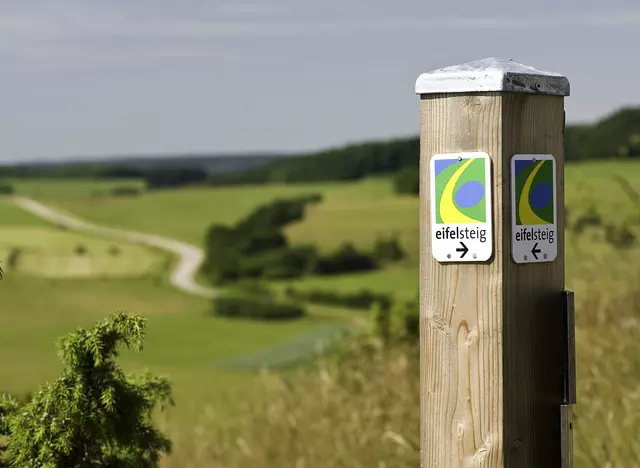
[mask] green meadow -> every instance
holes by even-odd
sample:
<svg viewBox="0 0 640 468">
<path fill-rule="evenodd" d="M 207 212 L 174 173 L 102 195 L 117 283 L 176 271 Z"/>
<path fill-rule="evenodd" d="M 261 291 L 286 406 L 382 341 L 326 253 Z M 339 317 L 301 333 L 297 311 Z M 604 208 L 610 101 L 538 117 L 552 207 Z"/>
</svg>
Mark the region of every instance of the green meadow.
<svg viewBox="0 0 640 468">
<path fill-rule="evenodd" d="M 309 207 L 305 219 L 286 228 L 286 234 L 293 243 L 313 243 L 324 249 L 331 249 L 347 241 L 364 248 L 370 246 L 378 236 L 397 234 L 409 257 L 402 263 L 386 270 L 343 277 L 307 278 L 294 281 L 299 287 L 324 287 L 346 291 L 365 287 L 397 293 L 400 297 L 416 293 L 419 246 L 418 199 L 413 197 L 395 195 L 391 178 L 379 177 L 355 182 L 292 184 L 211 188 L 184 188 L 144 192 L 134 197 L 95 196 L 92 182 L 72 180 L 15 182 L 18 193 L 33 197 L 60 209 L 96 223 L 168 236 L 201 246 L 206 229 L 214 223 L 230 224 L 245 216 L 255 207 L 270 200 L 320 192 L 324 198 L 322 203 Z M 637 162 L 608 161 L 568 164 L 565 169 L 565 194 L 568 222 L 565 245 L 568 285 L 580 280 L 581 265 L 590 263 L 594 257 L 624 255 L 624 261 L 634 257 L 634 252 L 621 254 L 607 244 L 603 230 L 592 230 L 583 235 L 571 231 L 571 224 L 595 210 L 601 221 L 619 229 L 632 224 L 639 215 L 633 187 L 640 187 L 640 166 Z M 137 183 L 129 181 L 115 181 L 96 185 L 105 188 Z"/>
<path fill-rule="evenodd" d="M 0 219 L 4 220 L 0 233 L 0 260 L 4 262 L 7 274 L 14 272 L 8 260 L 13 250 L 19 251 L 19 272 L 31 276 L 40 276 L 54 278 L 123 277 L 140 277 L 159 270 L 165 265 L 165 257 L 154 251 L 135 245 L 117 245 L 107 240 L 84 235 L 53 226 L 29 214 L 5 200 L 0 200 Z M 82 249 L 82 253 L 78 254 L 77 249 Z"/>
<path fill-rule="evenodd" d="M 193 438 L 229 443 L 225 466 L 246 466 L 231 460 L 234 446 L 217 426 L 223 414 L 233 415 L 234 403 L 248 401 L 264 390 L 255 371 L 268 364 L 288 366 L 294 356 L 308 356 L 308 342 L 328 341 L 368 314 L 326 307 L 309 307 L 309 317 L 283 324 L 224 320 L 210 316 L 210 302 L 175 291 L 157 271 L 166 266 L 160 254 L 137 246 L 119 245 L 123 254 L 148 259 L 112 278 L 104 278 L 99 267 L 90 274 L 66 276 L 61 272 L 44 275 L 35 267 L 9 275 L 1 283 L 0 388 L 14 392 L 29 391 L 59 370 L 52 341 L 80 325 L 88 325 L 118 309 L 147 316 L 149 325 L 147 345 L 142 355 L 124 354 L 126 368 L 147 368 L 172 377 L 177 405 L 164 423 L 194 430 Z M 576 291 L 579 403 L 577 407 L 576 454 L 579 466 L 636 467 L 640 459 L 640 449 L 630 439 L 640 432 L 640 397 L 636 388 L 640 377 L 640 267 L 640 163 L 615 161 L 567 165 L 565 182 L 567 226 L 565 239 L 567 288 Z M 171 189 L 145 192 L 131 197 L 110 197 L 108 189 L 139 182 L 117 181 L 97 184 L 92 181 L 14 181 L 17 192 L 96 223 L 172 237 L 201 246 L 205 230 L 213 223 L 232 224 L 258 205 L 274 199 L 314 193 L 323 194 L 323 202 L 310 207 L 304 220 L 285 228 L 292 243 L 312 243 L 329 250 L 347 241 L 359 247 L 370 247 L 379 235 L 397 234 L 409 256 L 399 264 L 375 272 L 271 282 L 272 289 L 283 291 L 287 286 L 348 292 L 364 289 L 391 293 L 401 298 L 413 298 L 418 290 L 419 233 L 417 197 L 395 195 L 390 178 L 380 177 L 356 182 Z M 329 377 L 323 375 L 321 381 L 301 380 L 300 391 L 290 387 L 277 391 L 263 421 L 248 410 L 234 419 L 242 428 L 256 462 L 285 463 L 269 449 L 285 441 L 269 426 L 282 422 L 274 416 L 280 410 L 289 423 L 301 426 L 323 418 L 320 404 L 329 404 L 321 390 Z M 111 242 L 59 230 L 11 206 L 7 198 L 0 200 L 0 250 L 14 244 L 43 256 L 69 252 L 80 243 L 87 244 L 87 251 L 105 252 Z M 185 440 L 172 467 L 198 459 L 211 460 L 212 455 L 194 441 Z M 402 384 L 393 388 L 395 401 L 417 405 L 417 374 L 410 390 Z M 381 394 L 391 395 L 390 383 L 374 377 L 375 369 L 357 378 L 374 381 Z M 390 379 L 400 379 L 407 362 L 400 360 L 398 366 L 380 373 Z M 314 427 L 307 440 L 310 447 L 329 434 Z M 409 427 L 417 427 L 417 407 L 402 416 Z M 376 405 L 363 398 L 362 415 Z M 352 393 L 335 391 L 347 405 Z M 208 433 L 199 425 L 202 417 L 209 418 Z M 336 399 L 335 419 L 345 418 Z M 260 438 L 260 428 L 271 446 Z"/>
<path fill-rule="evenodd" d="M 72 180 L 13 182 L 19 194 L 28 195 L 86 219 L 105 225 L 155 233 L 201 245 L 206 229 L 213 223 L 232 224 L 247 214 L 258 205 L 279 198 L 286 198 L 313 193 L 320 193 L 325 197 L 322 204 L 310 207 L 304 222 L 287 227 L 287 233 L 293 242 L 312 242 L 330 250 L 345 241 L 353 241 L 359 245 L 372 244 L 378 235 L 398 233 L 407 249 L 412 249 L 412 258 L 417 257 L 418 228 L 417 223 L 418 209 L 416 199 L 395 196 L 390 178 L 374 178 L 354 183 L 322 183 L 212 188 L 186 188 L 151 191 L 132 197 L 107 197 L 93 196 L 94 189 L 90 183 Z M 108 188 L 132 182 L 109 182 Z"/>
<path fill-rule="evenodd" d="M 147 368 L 155 372 L 171 375 L 178 404 L 173 414 L 178 420 L 197 415 L 205 405 L 214 404 L 230 394 L 253 393 L 251 381 L 257 378 L 252 372 L 265 367 L 278 367 L 311 357 L 315 344 L 331 344 L 349 328 L 358 315 L 324 307 L 310 307 L 308 318 L 282 323 L 267 323 L 227 320 L 213 317 L 211 301 L 188 295 L 175 289 L 167 283 L 167 272 L 158 273 L 159 268 L 167 265 L 162 255 L 152 250 L 124 243 L 115 244 L 106 240 L 62 230 L 12 205 L 9 199 L 0 199 L 0 246 L 25 249 L 35 260 L 29 257 L 14 271 L 3 262 L 5 277 L 0 284 L 2 297 L 0 339 L 0 390 L 20 394 L 33 390 L 46 379 L 54 378 L 60 369 L 54 346 L 55 340 L 80 326 L 89 326 L 117 310 L 142 315 L 148 319 L 148 340 L 143 354 L 124 353 L 124 366 L 133 369 Z M 87 247 L 86 255 L 117 245 L 122 257 L 133 256 L 133 266 L 121 276 L 116 273 L 117 264 L 104 265 L 105 271 L 79 272 L 73 249 L 79 243 Z M 54 270 L 50 261 L 54 256 L 71 258 L 54 264 L 60 269 Z"/>
</svg>

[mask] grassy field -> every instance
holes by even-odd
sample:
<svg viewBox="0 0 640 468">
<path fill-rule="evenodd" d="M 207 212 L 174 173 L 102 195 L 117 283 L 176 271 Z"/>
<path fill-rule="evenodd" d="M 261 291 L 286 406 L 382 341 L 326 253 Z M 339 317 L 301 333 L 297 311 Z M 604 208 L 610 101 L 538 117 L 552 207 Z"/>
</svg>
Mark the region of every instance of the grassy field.
<svg viewBox="0 0 640 468">
<path fill-rule="evenodd" d="M 181 446 L 171 466 L 185 466 L 196 461 L 222 466 L 284 466 L 298 460 L 302 466 L 321 466 L 329 458 L 339 466 L 374 466 L 380 459 L 398 463 L 377 466 L 414 466 L 418 452 L 418 380 L 413 361 L 404 356 L 381 357 L 372 368 L 352 369 L 339 378 L 329 370 L 301 378 L 296 385 L 275 380 L 273 387 L 259 402 L 250 403 L 267 388 L 248 372 L 230 372 L 228 368 L 252 370 L 263 360 L 282 364 L 303 337 L 326 337 L 336 323 L 345 323 L 345 312 L 313 307 L 311 318 L 294 323 L 277 325 L 223 322 L 205 315 L 209 304 L 145 280 L 71 281 L 16 277 L 0 284 L 3 299 L 21 314 L 10 315 L 4 304 L 0 314 L 18 334 L 0 330 L 0 361 L 21 360 L 0 370 L 0 386 L 7 382 L 11 389 L 27 388 L 54 372 L 55 360 L 50 340 L 80 323 L 102 317 L 116 307 L 149 316 L 149 346 L 141 356 L 125 355 L 126 366 L 145 366 L 172 376 L 183 412 L 175 415 L 191 427 L 168 425 Z M 635 441 L 640 431 L 640 339 L 640 196 L 640 162 L 615 162 L 568 165 L 566 169 L 566 202 L 568 217 L 565 243 L 567 287 L 576 291 L 579 404 L 576 408 L 576 467 L 636 468 L 640 466 L 640 445 Z M 311 208 L 305 220 L 286 229 L 293 242 L 311 242 L 328 249 L 348 240 L 359 246 L 369 246 L 378 234 L 399 232 L 410 258 L 401 265 L 372 273 L 322 278 L 306 278 L 292 282 L 296 287 L 352 291 L 365 288 L 411 298 L 417 290 L 418 204 L 415 198 L 394 196 L 390 180 L 380 178 L 351 183 L 167 190 L 128 198 L 95 197 L 89 184 L 81 182 L 60 188 L 64 181 L 19 183 L 19 191 L 98 223 L 162 234 L 199 244 L 205 230 L 212 222 L 231 223 L 268 199 L 321 192 L 325 202 Z M 235 413 L 229 426 L 220 424 L 220 412 L 233 406 L 228 392 L 247 404 L 244 413 Z M 196 414 L 209 421 L 204 426 L 191 419 Z M 24 344 L 26 335 L 33 336 L 37 344 Z M 274 287 L 282 289 L 291 282 L 275 282 Z M 21 372 L 31 362 L 34 374 Z M 205 402 L 210 402 L 212 414 L 202 409 Z M 367 434 L 351 437 L 365 426 Z"/>
<path fill-rule="evenodd" d="M 325 198 L 321 204 L 309 207 L 307 219 L 287 227 L 287 234 L 293 242 L 312 242 L 327 250 L 347 241 L 352 241 L 363 247 L 370 245 L 378 235 L 397 233 L 409 255 L 408 267 L 416 266 L 419 248 L 418 203 L 417 198 L 395 196 L 390 178 L 373 178 L 357 182 L 277 185 L 243 187 L 193 188 L 152 191 L 133 197 L 93 196 L 94 187 L 85 181 L 16 181 L 16 187 L 19 193 L 33 196 L 62 209 L 98 223 L 160 234 L 201 245 L 205 231 L 213 223 L 233 223 L 250 212 L 257 205 L 279 197 L 290 197 L 311 193 L 321 193 Z M 622 177 L 631 186 L 640 187 L 640 163 L 615 161 L 575 164 L 566 166 L 566 203 L 570 212 L 570 222 L 593 206 L 605 220 L 620 224 L 637 215 L 637 208 L 630 202 L 627 190 L 618 179 Z M 102 182 L 103 187 L 112 187 L 132 182 Z"/>
<path fill-rule="evenodd" d="M 406 249 L 412 251 L 412 258 L 416 257 L 418 241 L 417 208 L 416 200 L 410 197 L 397 197 L 393 194 L 391 181 L 385 178 L 352 183 L 295 184 L 251 187 L 195 188 L 155 191 L 132 197 L 92 197 L 92 185 L 79 181 L 60 181 L 15 182 L 19 193 L 31 196 L 74 214 L 101 224 L 161 234 L 201 246 L 205 231 L 213 223 L 231 224 L 252 211 L 257 205 L 278 198 L 284 198 L 313 193 L 323 193 L 324 203 L 310 207 L 306 221 L 288 227 L 287 232 L 293 242 L 313 242 L 324 248 L 333 248 L 346 241 L 354 240 L 361 245 L 371 245 L 378 235 L 398 233 Z M 113 181 L 112 186 L 123 183 Z"/>
<path fill-rule="evenodd" d="M 121 255 L 133 255 L 139 262 L 136 268 L 128 268 L 126 278 L 114 276 L 114 265 L 105 265 L 104 276 L 94 269 L 91 275 L 82 270 L 69 271 L 72 262 L 60 263 L 58 272 L 46 261 L 57 253 L 74 258 L 73 249 L 79 242 L 87 247 L 89 257 L 93 251 L 105 250 L 112 245 L 104 240 L 60 230 L 17 208 L 4 199 L 0 203 L 0 245 L 23 248 L 32 253 L 37 263 L 12 270 L 4 265 L 5 277 L 0 284 L 0 322 L 0 390 L 19 393 L 34 389 L 46 379 L 53 378 L 60 369 L 53 341 L 80 326 L 87 326 L 115 311 L 122 310 L 147 317 L 149 322 L 147 346 L 143 354 L 124 353 L 124 364 L 130 368 L 148 368 L 155 372 L 169 374 L 175 383 L 177 406 L 173 416 L 181 420 L 199 412 L 206 403 L 214 403 L 229 394 L 253 393 L 251 381 L 256 377 L 241 370 L 274 367 L 288 363 L 283 358 L 283 349 L 287 351 L 289 361 L 306 358 L 317 343 L 331 341 L 348 326 L 357 315 L 321 307 L 311 307 L 309 317 L 291 322 L 269 324 L 219 319 L 211 315 L 210 301 L 187 295 L 172 288 L 166 281 L 166 274 L 149 276 L 141 254 L 151 259 L 148 264 L 158 263 L 164 256 L 138 246 L 119 244 Z"/>
<path fill-rule="evenodd" d="M 177 402 L 176 415 L 180 418 L 195 414 L 207 403 L 213 404 L 228 394 L 246 391 L 252 393 L 251 382 L 254 376 L 237 370 L 254 369 L 282 364 L 281 347 L 288 342 L 295 344 L 303 340 L 308 346 L 300 351 L 307 357 L 309 342 L 327 341 L 347 326 L 347 320 L 325 313 L 322 307 L 312 307 L 308 318 L 290 322 L 267 324 L 257 322 L 226 320 L 213 317 L 209 301 L 193 297 L 174 290 L 166 284 L 158 284 L 148 279 L 76 280 L 38 278 L 7 274 L 0 284 L 1 310 L 0 347 L 0 391 L 21 393 L 35 388 L 46 379 L 53 378 L 60 369 L 53 341 L 81 326 L 89 326 L 113 312 L 121 310 L 148 317 L 148 335 L 145 351 L 140 354 L 124 353 L 125 367 L 132 369 L 148 368 L 155 372 L 169 375 L 174 382 Z"/>
<path fill-rule="evenodd" d="M 0 230 L 0 260 L 4 263 L 7 274 L 14 270 L 24 274 L 54 278 L 107 277 L 142 277 L 158 271 L 165 265 L 166 257 L 153 250 L 132 244 L 117 245 L 110 241 L 76 233 L 51 225 L 29 214 L 10 203 L 9 199 L 0 199 L 0 219 L 2 223 Z M 21 252 L 14 268 L 8 264 L 9 253 L 16 248 Z M 83 248 L 84 252 L 81 256 L 76 252 L 76 248 Z"/>
</svg>

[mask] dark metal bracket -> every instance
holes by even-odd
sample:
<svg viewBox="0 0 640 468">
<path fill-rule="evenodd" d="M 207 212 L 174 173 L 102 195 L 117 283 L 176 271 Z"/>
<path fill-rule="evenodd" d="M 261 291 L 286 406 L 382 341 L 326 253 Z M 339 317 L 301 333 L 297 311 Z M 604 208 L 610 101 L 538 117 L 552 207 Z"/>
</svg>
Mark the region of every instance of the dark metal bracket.
<svg viewBox="0 0 640 468">
<path fill-rule="evenodd" d="M 565 305 L 565 332 L 564 336 L 565 340 L 564 355 L 564 404 L 576 404 L 577 400 L 576 391 L 576 366 L 575 329 L 574 293 L 571 291 L 564 291 Z"/>
<path fill-rule="evenodd" d="M 564 335 L 565 344 L 564 349 L 564 368 L 563 372 L 564 384 L 564 400 L 561 406 L 561 434 L 562 468 L 573 468 L 573 405 L 577 402 L 576 391 L 575 325 L 574 292 L 565 290 L 563 294 L 565 305 L 564 324 L 565 328 Z"/>
</svg>

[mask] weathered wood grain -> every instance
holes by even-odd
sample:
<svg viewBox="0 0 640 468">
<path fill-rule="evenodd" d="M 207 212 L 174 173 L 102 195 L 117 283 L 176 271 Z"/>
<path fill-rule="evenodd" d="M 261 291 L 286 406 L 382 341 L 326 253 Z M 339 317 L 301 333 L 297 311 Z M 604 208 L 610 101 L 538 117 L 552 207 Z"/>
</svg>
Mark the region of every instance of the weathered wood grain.
<svg viewBox="0 0 640 468">
<path fill-rule="evenodd" d="M 557 467 L 560 459 L 560 406 L 562 399 L 562 294 L 564 287 L 564 268 L 563 209 L 558 210 L 558 258 L 552 263 L 517 265 L 511 259 L 509 184 L 509 165 L 512 154 L 545 152 L 555 154 L 558 170 L 558 187 L 563 184 L 563 97 L 502 93 L 440 94 L 423 96 L 421 102 L 421 247 L 421 364 L 422 468 L 450 468 L 465 467 L 502 468 Z M 428 163 L 433 154 L 461 151 L 485 151 L 492 159 L 494 258 L 483 264 L 439 264 L 431 255 Z M 563 191 L 557 197 L 559 208 L 564 206 Z"/>
</svg>

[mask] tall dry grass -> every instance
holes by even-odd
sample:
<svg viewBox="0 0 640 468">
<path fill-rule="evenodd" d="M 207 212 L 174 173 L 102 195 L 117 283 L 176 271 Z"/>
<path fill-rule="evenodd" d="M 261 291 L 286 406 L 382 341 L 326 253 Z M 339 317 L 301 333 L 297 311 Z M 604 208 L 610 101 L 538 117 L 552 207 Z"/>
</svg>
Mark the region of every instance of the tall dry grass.
<svg viewBox="0 0 640 468">
<path fill-rule="evenodd" d="M 386 350 L 354 342 L 345 358 L 341 362 L 326 361 L 313 371 L 300 371 L 289 376 L 265 375 L 260 397 L 238 405 L 235 418 L 223 424 L 218 421 L 215 414 L 206 415 L 192 433 L 173 433 L 175 453 L 163 463 L 165 467 L 286 468 L 348 467 L 359 468 L 414 468 L 419 466 L 419 361 L 416 347 L 398 346 Z M 613 269 L 604 270 L 595 262 L 584 274 L 576 287 L 578 402 L 575 411 L 575 466 L 579 468 L 640 468 L 640 268 L 633 272 Z"/>
<path fill-rule="evenodd" d="M 576 313 L 577 379 L 578 389 L 574 431 L 576 467 L 611 468 L 640 468 L 640 275 L 638 271 L 627 271 L 609 278 L 603 278 L 602 269 L 595 269 L 582 286 L 576 297 Z"/>
<path fill-rule="evenodd" d="M 416 346 L 398 346 L 386 352 L 375 346 L 353 343 L 341 362 L 324 362 L 315 369 L 283 378 L 273 375 L 264 375 L 261 397 L 238 406 L 236 416 L 230 423 L 218 425 L 214 414 L 204 420 L 191 434 L 174 434 L 175 453 L 166 462 L 166 467 L 292 467 L 301 468 L 324 467 L 384 468 L 415 467 L 419 465 L 419 415 L 418 356 Z"/>
</svg>

